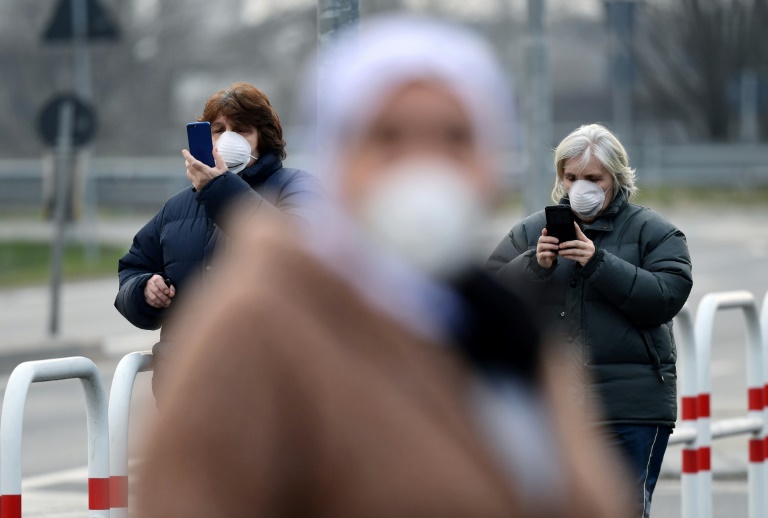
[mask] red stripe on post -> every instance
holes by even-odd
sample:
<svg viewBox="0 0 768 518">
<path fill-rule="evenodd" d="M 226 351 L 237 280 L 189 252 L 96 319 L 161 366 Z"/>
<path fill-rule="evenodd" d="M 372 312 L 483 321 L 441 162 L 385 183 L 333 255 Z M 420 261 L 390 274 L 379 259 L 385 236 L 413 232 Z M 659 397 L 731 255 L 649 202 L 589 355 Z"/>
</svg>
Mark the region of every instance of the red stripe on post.
<svg viewBox="0 0 768 518">
<path fill-rule="evenodd" d="M 707 446 L 699 447 L 697 460 L 698 462 L 698 469 L 701 473 L 701 471 L 711 471 L 711 448 Z"/>
<path fill-rule="evenodd" d="M 765 459 L 764 455 L 763 440 L 759 439 L 751 439 L 749 442 L 749 462 L 756 463 L 762 463 Z"/>
<path fill-rule="evenodd" d="M 89 504 L 89 510 L 109 510 L 110 502 L 110 478 L 89 478 L 88 482 Z"/>
<path fill-rule="evenodd" d="M 22 514 L 22 506 L 21 495 L 2 495 L 0 498 L 0 515 L 3 518 L 21 518 Z"/>
<path fill-rule="evenodd" d="M 748 388 L 748 411 L 761 411 L 764 407 L 763 389 L 759 388 Z"/>
<path fill-rule="evenodd" d="M 682 399 L 682 419 L 688 421 L 695 421 L 698 415 L 697 410 L 697 398 L 694 396 L 683 396 Z"/>
<path fill-rule="evenodd" d="M 682 449 L 682 473 L 687 474 L 696 474 L 698 471 L 698 467 L 697 450 L 693 449 Z"/>
<path fill-rule="evenodd" d="M 697 400 L 697 410 L 698 418 L 710 418 L 710 394 L 699 394 Z"/>
<path fill-rule="evenodd" d="M 112 476 L 110 479 L 110 508 L 128 508 L 128 476 Z"/>
</svg>

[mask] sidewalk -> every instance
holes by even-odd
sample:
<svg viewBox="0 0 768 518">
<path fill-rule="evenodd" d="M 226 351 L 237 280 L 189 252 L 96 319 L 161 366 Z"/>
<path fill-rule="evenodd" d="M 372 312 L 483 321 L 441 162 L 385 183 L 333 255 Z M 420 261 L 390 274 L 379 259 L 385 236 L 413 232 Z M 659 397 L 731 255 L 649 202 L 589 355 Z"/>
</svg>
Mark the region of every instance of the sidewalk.
<svg viewBox="0 0 768 518">
<path fill-rule="evenodd" d="M 111 279 L 64 283 L 62 287 L 62 307 L 60 317 L 61 331 L 59 337 L 53 338 L 48 335 L 50 295 L 48 286 L 38 286 L 7 290 L 0 290 L 0 358 L 4 359 L 3 363 L 11 363 L 11 359 L 33 356 L 43 353 L 53 356 L 70 355 L 72 351 L 98 349 L 106 353 L 148 349 L 158 340 L 159 332 L 139 330 L 122 317 L 113 306 L 114 298 L 117 292 L 117 276 Z"/>
</svg>

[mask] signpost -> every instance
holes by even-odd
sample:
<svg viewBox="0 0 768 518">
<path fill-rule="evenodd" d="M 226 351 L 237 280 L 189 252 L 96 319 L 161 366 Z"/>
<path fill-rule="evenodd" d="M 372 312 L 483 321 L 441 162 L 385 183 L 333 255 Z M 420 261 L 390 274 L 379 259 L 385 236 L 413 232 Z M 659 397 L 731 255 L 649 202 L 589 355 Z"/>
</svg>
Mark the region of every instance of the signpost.
<svg viewBox="0 0 768 518">
<path fill-rule="evenodd" d="M 55 192 L 55 221 L 56 229 L 52 253 L 52 265 L 49 331 L 50 335 L 55 336 L 59 334 L 59 317 L 61 282 L 62 263 L 64 248 L 64 238 L 66 217 L 67 195 L 69 191 L 73 156 L 72 147 L 75 112 L 75 104 L 65 100 L 57 106 L 59 111 L 57 129 L 58 136 L 55 151 L 55 173 L 57 180 L 57 188 Z"/>
<path fill-rule="evenodd" d="M 528 0 L 528 29 L 525 48 L 526 90 L 523 111 L 525 134 L 525 147 L 526 165 L 525 184 L 523 189 L 525 213 L 531 214 L 540 210 L 549 200 L 548 186 L 552 177 L 552 170 L 549 147 L 552 139 L 551 118 L 551 105 L 548 51 L 544 29 L 545 7 L 545 0 Z"/>
<path fill-rule="evenodd" d="M 51 147 L 57 146 L 60 135 L 60 121 L 65 105 L 70 105 L 73 111 L 70 131 L 73 147 L 82 147 L 91 141 L 95 134 L 97 124 L 94 109 L 74 94 L 61 94 L 52 98 L 41 111 L 38 120 L 38 130 L 44 141 Z"/>
<path fill-rule="evenodd" d="M 613 128 L 620 139 L 626 144 L 634 145 L 633 124 L 634 120 L 633 109 L 633 98 L 634 62 L 632 48 L 632 37 L 637 0 L 605 0 L 606 16 L 611 37 L 611 72 L 613 115 Z"/>
<path fill-rule="evenodd" d="M 318 41 L 321 49 L 331 44 L 341 31 L 357 27 L 359 23 L 359 0 L 318 0 Z M 325 62 L 320 62 L 318 71 L 320 78 L 319 84 L 324 84 L 322 78 L 328 67 L 329 63 Z M 327 53 L 320 52 L 323 60 L 328 58 Z M 321 95 L 322 91 L 317 93 Z"/>
<path fill-rule="evenodd" d="M 70 207 L 74 182 L 75 150 L 88 144 L 93 138 L 96 128 L 96 116 L 90 104 L 93 96 L 89 40 L 113 41 L 119 37 L 117 27 L 97 0 L 60 0 L 43 35 L 43 43 L 71 43 L 73 47 L 73 64 L 75 80 L 75 94 L 64 94 L 54 97 L 42 110 L 38 120 L 38 128 L 44 141 L 55 148 L 55 183 L 54 196 L 55 232 L 53 240 L 51 271 L 51 302 L 49 326 L 50 335 L 55 336 L 59 334 L 60 285 L 66 226 L 69 210 L 74 211 L 74 207 Z M 81 164 L 86 168 L 88 152 L 81 149 Z"/>
</svg>

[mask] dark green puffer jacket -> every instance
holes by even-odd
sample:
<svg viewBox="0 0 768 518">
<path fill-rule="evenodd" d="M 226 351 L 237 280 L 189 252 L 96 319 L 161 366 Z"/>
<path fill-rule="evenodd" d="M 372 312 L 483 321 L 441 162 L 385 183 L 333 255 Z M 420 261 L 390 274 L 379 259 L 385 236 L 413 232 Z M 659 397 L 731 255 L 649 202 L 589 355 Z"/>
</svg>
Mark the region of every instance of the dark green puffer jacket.
<svg viewBox="0 0 768 518">
<path fill-rule="evenodd" d="M 569 355 L 573 361 L 587 366 L 589 386 L 583 387 L 583 394 L 602 411 L 602 421 L 611 424 L 647 424 L 673 426 L 676 419 L 676 351 L 671 322 L 686 302 L 692 287 L 691 262 L 685 235 L 656 211 L 629 203 L 621 192 L 603 214 L 590 224 L 582 224 L 583 232 L 595 245 L 596 253 L 584 267 L 571 260 L 559 258 L 551 269 L 543 269 L 536 261 L 535 249 L 545 223 L 545 211 L 534 213 L 515 226 L 491 255 L 486 267 L 504 284 L 531 302 L 544 330 L 562 333 Z"/>
</svg>

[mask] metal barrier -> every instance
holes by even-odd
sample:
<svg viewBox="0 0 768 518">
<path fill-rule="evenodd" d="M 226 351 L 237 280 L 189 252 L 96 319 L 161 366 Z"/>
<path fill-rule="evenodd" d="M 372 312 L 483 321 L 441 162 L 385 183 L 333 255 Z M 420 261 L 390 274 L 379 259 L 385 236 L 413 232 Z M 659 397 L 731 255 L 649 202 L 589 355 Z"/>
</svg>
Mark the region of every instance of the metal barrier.
<svg viewBox="0 0 768 518">
<path fill-rule="evenodd" d="M 767 441 L 763 438 L 765 409 L 763 394 L 768 390 L 764 376 L 764 365 L 767 361 L 757 308 L 753 294 L 746 291 L 707 294 L 702 300 L 697 312 L 692 334 L 690 314 L 687 310 L 678 315 L 676 323 L 680 326 L 684 351 L 683 359 L 682 412 L 683 427 L 670 438 L 670 444 L 683 443 L 682 490 L 682 509 L 684 518 L 712 518 L 712 507 L 711 444 L 713 439 L 744 434 L 752 434 L 749 444 L 749 464 L 748 473 L 750 517 L 764 517 L 765 509 L 763 490 L 766 484 L 764 445 Z M 747 339 L 747 389 L 748 417 L 711 422 L 711 342 L 715 313 L 725 309 L 741 309 L 746 321 Z M 763 318 L 768 320 L 764 307 Z"/>
<path fill-rule="evenodd" d="M 681 390 L 682 424 L 670 438 L 669 444 L 684 443 L 682 452 L 681 493 L 682 518 L 692 518 L 696 516 L 697 478 L 698 469 L 697 452 L 694 442 L 697 436 L 697 389 L 696 376 L 697 354 L 693 321 L 690 308 L 686 305 L 677 316 L 675 320 L 675 326 L 678 330 L 680 349 Z"/>
<path fill-rule="evenodd" d="M 764 438 L 763 450 L 764 460 L 766 464 L 765 482 L 768 487 L 768 293 L 765 294 L 761 308 L 760 322 L 763 355 L 762 359 L 763 387 L 763 418 L 765 425 L 763 432 Z M 764 503 L 767 513 L 768 511 L 768 494 Z"/>
<path fill-rule="evenodd" d="M 88 447 L 88 472 L 89 518 L 108 518 L 110 514 L 109 452 L 107 406 L 106 394 L 98 370 L 92 361 L 83 357 L 73 357 L 60 359 L 26 362 L 16 367 L 10 376 L 5 392 L 0 420 L 0 514 L 4 518 L 20 518 L 22 514 L 21 482 L 22 478 L 21 463 L 23 415 L 29 386 L 33 383 L 77 378 L 81 380 L 86 400 Z"/>
<path fill-rule="evenodd" d="M 135 379 L 138 373 L 152 370 L 153 356 L 151 352 L 134 352 L 123 357 L 119 363 L 115 372 L 110 390 L 109 403 L 109 438 L 110 460 L 110 505 L 112 518 L 128 518 L 128 444 L 130 405 Z"/>
</svg>

